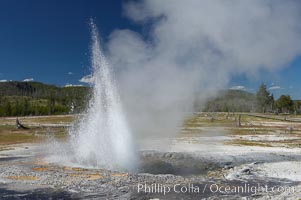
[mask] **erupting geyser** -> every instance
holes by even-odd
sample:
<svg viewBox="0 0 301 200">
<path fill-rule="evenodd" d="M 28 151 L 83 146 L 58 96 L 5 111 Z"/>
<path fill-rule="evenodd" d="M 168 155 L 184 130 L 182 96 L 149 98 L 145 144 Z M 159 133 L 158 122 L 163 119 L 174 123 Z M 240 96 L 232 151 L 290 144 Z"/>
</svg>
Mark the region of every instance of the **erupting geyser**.
<svg viewBox="0 0 301 200">
<path fill-rule="evenodd" d="M 111 169 L 130 169 L 134 167 L 135 160 L 133 144 L 132 143 L 131 133 L 127 124 L 125 116 L 123 112 L 115 81 L 112 77 L 111 72 L 112 71 L 104 55 L 101 51 L 97 28 L 95 24 L 91 21 L 92 37 L 92 47 L 91 51 L 92 55 L 93 79 L 92 77 L 93 94 L 88 107 L 87 112 L 83 117 L 78 125 L 74 129 L 70 131 L 71 138 L 70 141 L 75 162 L 82 165 L 96 167 L 103 167 Z"/>
</svg>

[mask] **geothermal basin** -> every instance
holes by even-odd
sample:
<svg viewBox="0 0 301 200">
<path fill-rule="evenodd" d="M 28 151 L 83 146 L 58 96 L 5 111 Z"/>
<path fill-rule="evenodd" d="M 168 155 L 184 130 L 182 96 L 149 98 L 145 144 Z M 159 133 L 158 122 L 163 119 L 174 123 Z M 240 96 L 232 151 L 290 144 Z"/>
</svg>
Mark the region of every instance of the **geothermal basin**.
<svg viewBox="0 0 301 200">
<path fill-rule="evenodd" d="M 112 74 L 112 69 L 101 50 L 97 29 L 91 20 L 92 40 L 91 57 L 92 73 L 91 80 L 92 96 L 88 103 L 86 111 L 79 116 L 68 115 L 64 116 L 26 117 L 20 119 L 29 129 L 14 129 L 15 118 L 1 118 L 0 165 L 0 193 L 1 199 L 198 199 L 202 198 L 211 199 L 235 199 L 243 197 L 251 197 L 255 199 L 267 198 L 280 199 L 284 197 L 294 199 L 301 197 L 301 116 L 290 116 L 283 118 L 270 115 L 243 113 L 206 113 L 191 113 L 173 133 L 159 134 L 152 138 L 148 136 L 139 138 L 140 134 L 133 134 L 127 120 L 119 94 L 117 85 Z M 236 119 L 240 119 L 238 126 Z"/>
<path fill-rule="evenodd" d="M 222 198 L 227 199 L 245 197 L 250 197 L 257 199 L 290 197 L 295 199 L 300 197 L 301 163 L 300 133 L 301 129 L 300 123 L 295 122 L 271 120 L 254 116 L 242 115 L 242 123 L 240 127 L 236 127 L 232 118 L 225 120 L 225 113 L 198 113 L 186 121 L 176 137 L 171 141 L 166 137 L 166 144 L 171 144 L 163 149 L 158 148 L 162 143 L 163 138 L 144 141 L 143 139 L 138 140 L 138 168 L 133 171 L 85 167 L 78 165 L 57 163 L 49 160 L 46 144 L 49 143 L 49 129 L 55 134 L 56 129 L 61 126 L 65 128 L 68 124 L 63 118 L 72 118 L 72 116 L 58 116 L 56 122 L 51 124 L 51 128 L 44 129 L 38 127 L 50 125 L 46 117 L 38 124 L 34 123 L 39 120 L 33 117 L 20 119 L 32 128 L 28 130 L 21 130 L 24 135 L 33 134 L 29 131 L 35 131 L 33 141 L 17 141 L 9 143 L 1 142 L 0 165 L 1 199 L 46 199 L 50 198 L 59 199 L 151 199 L 155 198 L 164 199 L 195 199 L 204 198 L 211 199 Z M 216 191 L 214 187 L 225 185 L 233 188 L 242 187 L 258 187 L 258 184 L 272 188 L 281 188 L 277 191 L 255 191 L 232 192 Z M 12 129 L 15 118 L 1 118 L 1 126 L 6 126 L 6 132 L 17 135 L 19 130 Z M 288 134 L 286 130 L 288 126 L 294 126 L 294 131 Z M 172 188 L 165 194 L 160 190 L 155 188 Z M 63 143 L 67 141 L 62 137 L 58 139 Z M 49 116 L 49 122 L 53 119 Z M 215 120 L 211 121 L 212 115 Z"/>
</svg>

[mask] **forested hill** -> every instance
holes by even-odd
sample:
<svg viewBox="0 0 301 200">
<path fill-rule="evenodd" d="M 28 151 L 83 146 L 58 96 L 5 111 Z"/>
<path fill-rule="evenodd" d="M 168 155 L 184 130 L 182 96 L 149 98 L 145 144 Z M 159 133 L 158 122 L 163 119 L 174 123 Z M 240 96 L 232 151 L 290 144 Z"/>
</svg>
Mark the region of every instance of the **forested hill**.
<svg viewBox="0 0 301 200">
<path fill-rule="evenodd" d="M 212 112 L 242 112 L 246 112 L 255 111 L 256 101 L 256 96 L 255 94 L 240 90 L 222 90 L 224 91 L 220 91 L 218 96 L 208 101 L 203 109 L 203 111 Z"/>
<path fill-rule="evenodd" d="M 81 86 L 65 87 L 60 87 L 37 82 L 28 82 L 10 81 L 8 82 L 0 82 L 0 116 L 20 116 L 41 115 L 64 114 L 68 114 L 79 113 L 84 110 L 92 90 L 88 87 Z M 205 105 L 201 104 L 196 101 L 195 108 L 196 111 L 218 112 L 262 112 L 263 109 L 266 112 L 294 112 L 301 113 L 301 101 L 291 100 L 289 96 L 281 95 L 277 101 L 275 101 L 273 95 L 270 95 L 269 92 L 257 93 L 255 94 L 239 90 L 225 90 L 219 92 L 215 98 L 209 99 Z M 264 105 L 261 105 L 257 98 L 259 93 L 260 101 L 262 98 L 262 93 L 264 96 Z"/>
<path fill-rule="evenodd" d="M 287 113 L 301 113 L 301 100 L 292 100 L 289 95 L 282 95 L 275 101 L 274 96 L 267 91 L 266 92 L 258 92 L 258 90 L 256 94 L 240 90 L 233 90 L 229 89 L 229 90 L 220 91 L 216 97 L 208 100 L 204 107 L 199 107 L 198 111 L 215 112 L 267 112 L 282 113 L 280 112 Z M 264 87 L 263 90 L 267 90 Z"/>
<path fill-rule="evenodd" d="M 0 82 L 0 116 L 12 116 L 35 115 L 62 114 L 75 113 L 82 111 L 84 108 L 90 92 L 90 88 L 82 86 L 70 87 L 59 87 L 42 83 L 36 82 L 26 82 L 10 81 L 8 82 Z"/>
</svg>

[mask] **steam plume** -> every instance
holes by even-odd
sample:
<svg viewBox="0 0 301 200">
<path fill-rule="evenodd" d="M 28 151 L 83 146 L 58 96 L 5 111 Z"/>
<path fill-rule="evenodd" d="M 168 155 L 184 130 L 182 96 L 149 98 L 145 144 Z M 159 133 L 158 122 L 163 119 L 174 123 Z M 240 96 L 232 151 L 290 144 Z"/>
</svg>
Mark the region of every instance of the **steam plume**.
<svg viewBox="0 0 301 200">
<path fill-rule="evenodd" d="M 223 0 L 163 0 L 145 0 L 138 2 L 129 2 L 124 5 L 124 13 L 128 18 L 144 27 L 143 35 L 130 30 L 116 30 L 110 36 L 108 47 L 111 61 L 116 68 L 120 85 L 121 96 L 128 114 L 133 131 L 138 135 L 157 136 L 164 134 L 169 136 L 177 132 L 176 128 L 180 125 L 187 111 L 191 111 L 196 93 L 202 102 L 218 90 L 227 86 L 231 76 L 244 73 L 249 74 L 255 74 L 262 68 L 272 71 L 284 67 L 301 53 L 301 44 L 300 1 L 288 0 L 284 1 L 276 0 L 248 0 L 244 1 L 236 0 L 227 1 Z"/>
</svg>

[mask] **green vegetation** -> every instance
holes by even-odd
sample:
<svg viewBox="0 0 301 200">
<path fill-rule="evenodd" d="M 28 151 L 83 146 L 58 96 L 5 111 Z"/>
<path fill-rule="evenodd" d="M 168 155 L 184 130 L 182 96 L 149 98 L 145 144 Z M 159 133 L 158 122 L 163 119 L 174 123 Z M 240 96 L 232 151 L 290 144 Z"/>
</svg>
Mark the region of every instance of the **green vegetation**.
<svg viewBox="0 0 301 200">
<path fill-rule="evenodd" d="M 276 102 L 276 106 L 279 110 L 283 112 L 287 112 L 294 111 L 294 102 L 292 101 L 290 96 L 288 95 L 281 95 L 277 101 Z"/>
<path fill-rule="evenodd" d="M 201 106 L 196 103 L 196 110 L 207 112 L 254 112 L 265 113 L 267 112 L 272 113 L 287 113 L 301 114 L 301 100 L 292 100 L 289 95 L 282 95 L 278 98 L 276 102 L 275 102 L 273 94 L 271 94 L 268 92 L 265 84 L 261 84 L 256 94 L 255 94 L 240 90 L 232 90 L 220 91 L 217 97 L 208 100 L 204 107 Z"/>
<path fill-rule="evenodd" d="M 85 108 L 86 102 L 89 97 L 90 90 L 89 87 L 59 87 L 45 84 L 37 82 L 23 82 L 12 81 L 0 83 L 0 116 L 17 116 L 40 115 L 45 115 L 77 113 L 81 112 Z"/>
<path fill-rule="evenodd" d="M 70 114 L 74 114 L 79 113 L 85 109 L 86 103 L 90 97 L 91 91 L 89 87 L 58 87 L 53 85 L 49 85 L 37 82 L 27 82 L 9 81 L 9 82 L 0 82 L 0 116 L 30 116 L 47 115 Z M 282 95 L 275 103 L 273 95 L 268 92 L 265 85 L 263 83 L 259 88 L 256 94 L 251 93 L 239 90 L 230 90 L 220 91 L 217 97 L 208 100 L 205 106 L 199 105 L 196 102 L 196 110 L 200 111 L 209 112 L 270 112 L 277 113 L 281 112 L 288 113 L 294 113 L 296 114 L 301 112 L 301 101 L 294 101 L 287 95 Z"/>
<path fill-rule="evenodd" d="M 208 101 L 205 106 L 203 110 L 203 111 L 208 112 L 250 112 L 255 110 L 255 95 L 251 93 L 239 90 L 229 90 L 225 91 L 221 91 L 219 95 L 215 98 Z"/>
<path fill-rule="evenodd" d="M 265 113 L 267 110 L 272 111 L 273 111 L 274 99 L 273 95 L 270 95 L 266 88 L 266 85 L 262 83 L 259 88 L 256 94 L 256 101 L 257 111 Z"/>
</svg>

